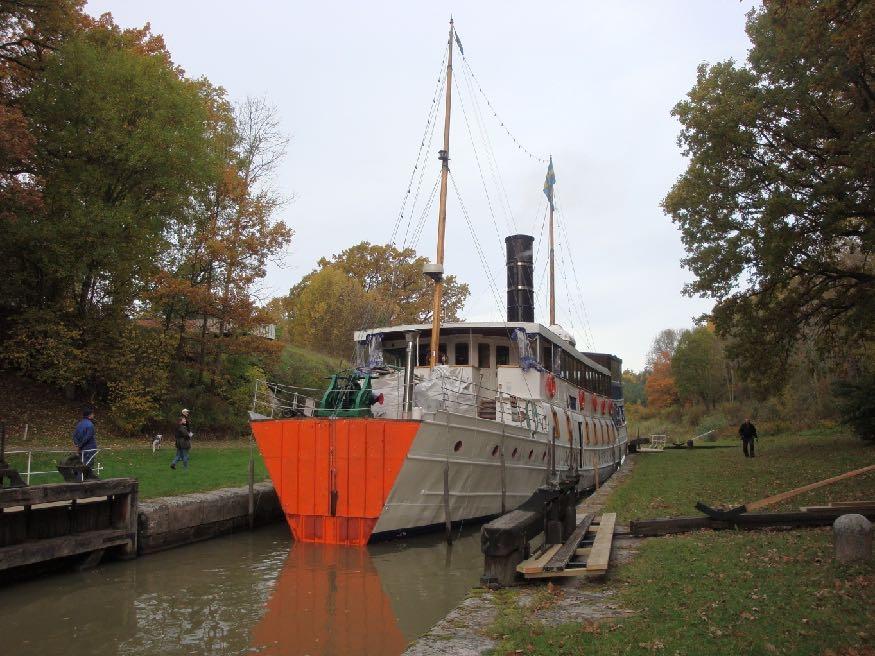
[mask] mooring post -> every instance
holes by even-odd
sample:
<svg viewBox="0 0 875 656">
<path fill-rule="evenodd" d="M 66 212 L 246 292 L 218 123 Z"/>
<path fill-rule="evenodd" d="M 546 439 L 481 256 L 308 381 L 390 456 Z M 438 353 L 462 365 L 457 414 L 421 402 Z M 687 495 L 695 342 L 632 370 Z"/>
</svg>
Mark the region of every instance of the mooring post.
<svg viewBox="0 0 875 656">
<path fill-rule="evenodd" d="M 836 561 L 840 564 L 845 564 L 857 562 L 866 562 L 872 558 L 873 532 L 872 523 L 864 516 L 860 514 L 845 514 L 837 518 L 833 524 L 833 529 Z"/>
<path fill-rule="evenodd" d="M 254 487 L 254 457 L 252 436 L 250 433 L 249 446 L 248 479 L 248 509 L 249 527 L 251 531 L 254 527 L 255 520 Z"/>
</svg>

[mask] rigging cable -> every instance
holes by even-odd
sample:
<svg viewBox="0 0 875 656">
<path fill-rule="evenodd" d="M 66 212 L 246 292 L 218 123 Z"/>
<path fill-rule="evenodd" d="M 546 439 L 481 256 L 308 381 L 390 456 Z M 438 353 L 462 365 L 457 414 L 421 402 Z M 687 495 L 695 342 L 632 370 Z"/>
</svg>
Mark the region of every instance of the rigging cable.
<svg viewBox="0 0 875 656">
<path fill-rule="evenodd" d="M 474 73 L 466 56 L 462 53 L 463 63 L 468 70 L 481 95 L 482 95 L 493 115 L 500 124 L 510 139 L 517 145 L 518 149 L 525 153 L 528 157 L 534 160 L 545 164 L 548 162 L 547 158 L 537 156 L 525 147 L 521 143 L 506 125 L 502 118 L 498 114 L 488 97 L 485 93 L 479 80 Z"/>
<path fill-rule="evenodd" d="M 441 176 L 439 172 L 426 203 L 421 212 L 409 245 L 415 251 L 418 246 L 425 224 L 432 207 L 439 188 Z"/>
<path fill-rule="evenodd" d="M 594 339 L 586 306 L 583 300 L 582 290 L 576 270 L 574 259 L 570 257 L 571 263 L 571 267 L 574 280 L 577 291 L 576 297 L 582 310 L 585 330 L 589 333 L 589 343 L 594 346 Z M 563 235 L 563 240 L 570 255 L 570 242 L 564 220 L 564 212 L 557 209 L 557 213 L 562 219 L 557 222 Z M 557 192 L 556 197 L 556 201 L 560 201 L 560 196 Z"/>
<path fill-rule="evenodd" d="M 447 57 L 446 51 L 444 51 L 430 107 L 417 156 L 406 187 L 406 191 L 403 195 L 399 212 L 394 224 L 389 243 L 394 245 L 398 229 L 403 218 L 407 203 L 412 189 L 414 177 L 419 167 L 420 162 L 423 158 L 423 151 L 425 147 L 426 136 L 429 132 L 430 125 L 437 114 L 438 106 L 438 99 L 443 86 L 446 70 L 445 66 Z"/>
<path fill-rule="evenodd" d="M 479 239 L 478 239 L 466 207 L 462 199 L 454 178 L 451 172 L 449 176 L 461 210 L 470 232 L 475 249 L 479 257 L 491 290 L 495 297 L 496 305 L 502 314 L 502 316 L 506 316 L 506 307 L 501 301 L 501 295 L 499 291 L 493 275 L 483 252 Z"/>
<path fill-rule="evenodd" d="M 467 113 L 462 95 L 457 85 L 456 85 L 463 117 L 467 132 L 470 139 L 475 161 L 483 187 L 489 211 L 498 241 L 499 245 L 499 254 L 502 250 L 503 242 L 489 193 L 487 185 L 480 162 L 480 159 L 472 132 L 471 131 Z"/>
<path fill-rule="evenodd" d="M 470 94 L 472 108 L 474 113 L 474 118 L 485 147 L 487 164 L 496 187 L 498 190 L 502 208 L 505 214 L 505 221 L 511 233 L 518 232 L 516 219 L 505 188 L 493 146 L 480 105 L 471 76 L 463 66 L 462 76 Z M 471 67 L 466 63 L 467 68 Z"/>
<path fill-rule="evenodd" d="M 419 200 L 422 184 L 428 168 L 426 164 L 428 155 L 431 151 L 434 140 L 438 119 L 437 121 L 439 103 L 436 102 L 437 96 L 435 96 L 429 118 L 430 128 L 429 131 L 427 122 L 427 129 L 428 133 L 427 144 L 421 151 L 422 155 L 420 161 L 416 163 L 419 168 L 419 177 L 417 182 L 416 191 L 409 209 L 408 218 L 407 222 L 405 226 L 404 237 L 402 241 L 402 250 L 406 245 L 410 228 L 411 220 L 415 213 L 417 204 Z M 445 86 L 445 75 L 437 89 L 438 97 Z M 423 138 L 422 144 L 426 144 L 426 139 Z"/>
<path fill-rule="evenodd" d="M 404 250 L 412 216 L 419 197 L 422 181 L 426 171 L 425 159 L 432 143 L 440 105 L 438 101 L 442 92 L 445 88 L 447 53 L 445 49 L 442 58 L 426 121 L 416 159 L 409 178 L 398 215 L 395 220 L 390 238 L 387 244 L 390 248 L 395 246 L 401 222 L 405 214 L 417 171 L 421 172 L 405 229 L 404 241 L 400 250 Z M 359 328 L 363 330 L 369 326 L 377 313 L 377 307 L 370 303 L 368 309 L 359 323 Z M 389 288 L 393 285 L 398 269 L 393 267 L 389 282 Z M 356 346 L 354 343 L 351 362 L 355 362 L 355 352 Z M 391 320 L 392 316 L 386 319 Z"/>
</svg>

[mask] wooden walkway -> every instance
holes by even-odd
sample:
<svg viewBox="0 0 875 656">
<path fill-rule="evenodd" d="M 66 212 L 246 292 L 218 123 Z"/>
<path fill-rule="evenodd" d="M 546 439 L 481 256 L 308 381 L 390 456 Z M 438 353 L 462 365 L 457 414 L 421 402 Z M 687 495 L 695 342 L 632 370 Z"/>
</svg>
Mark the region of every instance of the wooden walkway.
<svg viewBox="0 0 875 656">
<path fill-rule="evenodd" d="M 527 579 L 582 576 L 597 577 L 604 576 L 608 570 L 616 522 L 616 513 L 604 513 L 597 519 L 591 514 L 585 516 L 565 543 L 546 546 L 530 558 L 519 564 L 517 570 Z"/>
</svg>

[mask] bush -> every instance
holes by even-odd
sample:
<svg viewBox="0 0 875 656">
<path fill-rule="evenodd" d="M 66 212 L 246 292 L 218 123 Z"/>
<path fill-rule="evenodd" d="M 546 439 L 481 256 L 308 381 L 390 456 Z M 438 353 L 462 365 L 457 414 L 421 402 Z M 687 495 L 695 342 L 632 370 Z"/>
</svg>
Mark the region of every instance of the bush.
<svg viewBox="0 0 875 656">
<path fill-rule="evenodd" d="M 730 423 L 726 416 L 719 410 L 704 416 L 698 423 L 695 430 L 697 436 L 710 431 L 717 431 L 729 425 Z"/>
<path fill-rule="evenodd" d="M 81 333 L 77 328 L 70 326 L 52 313 L 33 310 L 22 313 L 12 324 L 8 333 L 0 344 L 0 362 L 20 372 L 31 379 L 61 388 L 80 385 L 86 374 L 82 344 Z"/>
<path fill-rule="evenodd" d="M 875 371 L 869 371 L 863 373 L 853 380 L 838 380 L 833 385 L 833 392 L 838 403 L 841 421 L 852 428 L 857 436 L 866 441 L 875 441 Z"/>
</svg>

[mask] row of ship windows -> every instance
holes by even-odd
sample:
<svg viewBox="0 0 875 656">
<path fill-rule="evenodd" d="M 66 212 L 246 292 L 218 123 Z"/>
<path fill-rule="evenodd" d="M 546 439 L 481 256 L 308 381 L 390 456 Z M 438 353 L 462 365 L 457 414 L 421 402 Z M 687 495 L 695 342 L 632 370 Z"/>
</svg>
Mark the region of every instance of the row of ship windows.
<svg viewBox="0 0 875 656">
<path fill-rule="evenodd" d="M 460 440 L 455 443 L 454 448 L 454 452 L 457 452 L 461 450 L 463 446 L 463 442 Z M 491 452 L 491 456 L 496 457 L 499 453 L 499 446 L 495 445 Z M 516 458 L 519 453 L 519 448 L 514 448 L 511 455 L 511 458 Z M 531 449 L 528 455 L 528 459 L 531 460 L 534 455 L 534 449 Z M 546 451 L 542 451 L 542 460 L 546 459 Z"/>
</svg>

